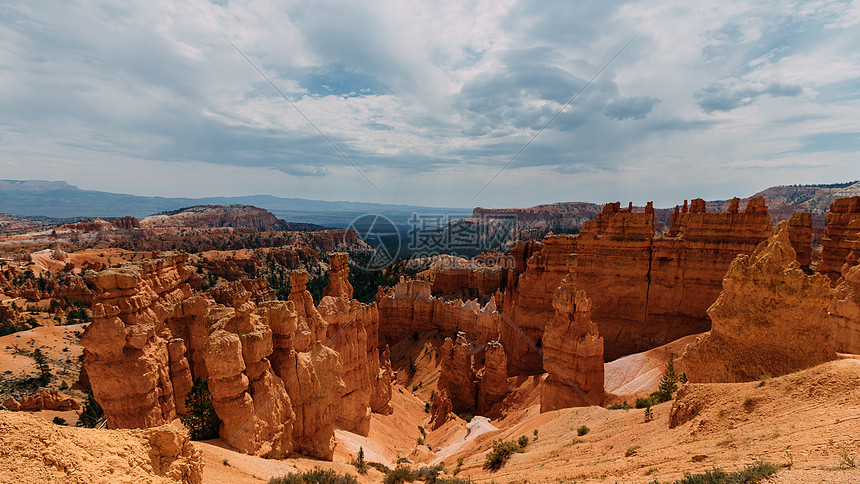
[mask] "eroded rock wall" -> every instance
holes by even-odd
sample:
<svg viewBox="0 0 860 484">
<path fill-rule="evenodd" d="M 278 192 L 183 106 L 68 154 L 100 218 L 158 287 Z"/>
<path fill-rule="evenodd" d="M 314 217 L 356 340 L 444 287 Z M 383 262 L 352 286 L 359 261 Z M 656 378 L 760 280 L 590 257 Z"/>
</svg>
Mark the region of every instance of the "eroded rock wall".
<svg viewBox="0 0 860 484">
<path fill-rule="evenodd" d="M 860 257 L 860 196 L 851 197 L 838 199 L 832 203 L 826 217 L 827 226 L 822 241 L 822 257 L 817 271 L 825 274 L 834 281 L 847 272 L 848 268 L 858 264 Z"/>
<path fill-rule="evenodd" d="M 556 315 L 552 305 L 553 293 L 567 273 L 565 258 L 570 252 L 579 254 L 577 276 L 580 286 L 586 289 L 592 302 L 592 318 L 605 342 L 605 359 L 611 360 L 624 355 L 649 349 L 690 334 L 706 331 L 711 327 L 706 310 L 717 298 L 726 269 L 738 253 L 751 253 L 770 233 L 771 225 L 763 199 L 752 199 L 743 213 L 738 211 L 737 203 L 731 204 L 727 212 L 707 212 L 705 202 L 699 199 L 676 209 L 670 220 L 672 224 L 666 237 L 656 237 L 653 226 L 654 214 L 650 204 L 642 212 L 634 212 L 632 207 L 622 209 L 618 203 L 606 205 L 597 219 L 585 224 L 579 235 L 550 235 L 542 242 L 515 247 L 511 255 L 528 254 L 525 270 L 511 270 L 504 298 L 504 313 L 513 325 L 501 324 L 502 341 L 508 353 L 508 363 L 511 374 L 535 374 L 543 371 L 542 359 L 531 345 L 540 346 L 545 324 Z M 799 220 L 797 241 L 802 240 L 803 220 Z"/>
<path fill-rule="evenodd" d="M 81 342 L 86 351 L 84 363 L 94 395 L 104 410 L 111 428 L 145 428 L 167 423 L 177 417 L 177 400 L 184 400 L 184 395 L 175 394 L 171 373 L 171 367 L 178 369 L 188 364 L 184 357 L 177 354 L 172 366 L 167 344 L 173 337 L 166 321 L 176 318 L 200 318 L 203 314 L 185 314 L 182 302 L 191 298 L 191 288 L 185 282 L 190 274 L 183 254 L 165 253 L 156 258 L 97 273 L 91 280 L 96 289 L 92 323 L 87 326 Z M 190 387 L 187 381 L 178 382 L 180 388 Z"/>
<path fill-rule="evenodd" d="M 601 405 L 604 397 L 604 365 L 603 361 L 604 343 L 598 332 L 597 326 L 591 319 L 591 302 L 583 290 L 577 288 L 576 279 L 577 254 L 568 255 L 569 274 L 556 290 L 553 297 L 554 317 L 546 325 L 543 337 L 543 364 L 548 376 L 543 384 L 541 394 L 541 412 L 579 406 Z"/>
<path fill-rule="evenodd" d="M 819 273 L 808 275 L 800 267 L 790 242 L 788 222 L 780 222 L 767 241 L 762 242 L 751 255 L 739 254 L 731 264 L 723 281 L 723 289 L 715 303 L 709 308 L 708 313 L 713 322 L 712 329 L 687 348 L 683 357 L 682 366 L 691 382 L 734 382 L 755 380 L 764 375 L 775 376 L 799 370 L 836 358 L 832 319 L 827 310 L 834 301 L 834 292 L 827 277 Z"/>
<path fill-rule="evenodd" d="M 416 332 L 420 333 L 432 330 L 438 330 L 447 335 L 454 336 L 459 330 L 484 343 L 497 339 L 502 325 L 501 316 L 497 310 L 495 298 L 491 297 L 483 307 L 475 300 L 462 301 L 457 299 L 447 301 L 431 295 L 431 284 L 425 281 L 409 280 L 402 281 L 387 291 L 378 295 L 377 300 L 379 319 L 379 342 L 394 343 Z"/>
</svg>

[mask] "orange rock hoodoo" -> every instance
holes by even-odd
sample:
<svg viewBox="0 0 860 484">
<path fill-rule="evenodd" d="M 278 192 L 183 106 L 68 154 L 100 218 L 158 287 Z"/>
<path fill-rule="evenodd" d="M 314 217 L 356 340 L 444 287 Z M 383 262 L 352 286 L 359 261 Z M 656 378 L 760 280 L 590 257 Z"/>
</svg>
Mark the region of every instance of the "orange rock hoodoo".
<svg viewBox="0 0 860 484">
<path fill-rule="evenodd" d="M 789 239 L 789 224 L 781 221 L 767 241 L 762 242 L 751 255 L 739 254 L 729 268 L 723 281 L 723 289 L 717 300 L 707 311 L 713 322 L 713 328 L 688 347 L 682 359 L 687 376 L 692 382 L 733 382 L 754 380 L 764 375 L 776 376 L 812 366 L 836 358 L 832 322 L 828 309 L 834 299 L 829 279 L 820 273 L 808 275 L 801 269 Z"/>
<path fill-rule="evenodd" d="M 577 288 L 576 277 L 577 254 L 570 254 L 568 258 L 569 273 L 554 293 L 553 302 L 555 316 L 545 327 L 542 343 L 544 368 L 548 375 L 541 392 L 541 412 L 577 406 L 602 405 L 604 393 L 603 339 L 599 336 L 597 326 L 591 319 L 591 302 L 586 296 L 585 291 Z"/>
<path fill-rule="evenodd" d="M 504 300 L 504 314 L 534 343 L 542 337 L 545 324 L 554 317 L 552 306 L 553 293 L 567 273 L 565 258 L 570 253 L 578 253 L 577 281 L 587 289 L 592 302 L 592 317 L 605 341 L 605 358 L 611 360 L 623 355 L 652 348 L 686 335 L 708 330 L 711 326 L 705 310 L 716 300 L 725 271 L 737 254 L 750 252 L 769 235 L 772 226 L 762 199 L 751 199 L 743 213 L 731 208 L 729 212 L 707 213 L 704 201 L 696 199 L 688 208 L 676 209 L 668 237 L 655 237 L 653 225 L 653 210 L 649 204 L 642 213 L 620 208 L 619 203 L 607 204 L 596 220 L 586 223 L 579 235 L 550 235 L 541 243 L 519 244 L 511 255 L 527 257 L 526 270 L 516 269 L 510 273 Z M 502 325 L 502 341 L 509 355 L 510 374 L 533 374 L 543 371 L 542 359 L 522 338 L 517 330 Z M 807 226 L 800 224 L 796 231 L 807 230 Z"/>
<path fill-rule="evenodd" d="M 822 242 L 822 250 L 821 261 L 818 267 L 818 271 L 827 275 L 834 281 L 846 273 L 848 269 L 860 262 L 860 197 L 856 196 L 836 200 L 832 203 L 829 211 L 826 216 L 827 225 Z"/>
<path fill-rule="evenodd" d="M 272 291 L 264 281 L 244 280 L 210 290 L 211 300 L 192 293 L 188 280 L 194 274 L 186 265 L 186 255 L 165 252 L 154 259 L 103 271 L 91 278 L 96 288 L 94 320 L 84 333 L 85 365 L 96 400 L 102 405 L 111 428 L 150 427 L 168 422 L 184 411 L 184 399 L 194 375 L 207 379 L 215 408 L 222 421 L 220 435 L 225 442 L 243 452 L 266 456 L 281 456 L 293 451 L 324 459 L 332 459 L 334 448 L 334 422 L 360 413 L 366 419 L 369 410 L 386 411 L 390 399 L 393 376 L 389 361 L 379 364 L 375 308 L 341 298 L 327 297 L 333 301 L 345 301 L 347 309 L 334 304 L 330 309 L 346 309 L 349 318 L 357 313 L 354 335 L 345 330 L 341 342 L 344 355 L 323 345 L 329 329 L 340 331 L 344 316 L 327 309 L 331 326 L 315 308 L 310 293 L 306 290 L 307 272 L 294 271 L 290 301 L 272 301 Z M 360 398 L 347 396 L 346 390 L 367 384 L 368 391 Z"/>
<path fill-rule="evenodd" d="M 391 412 L 390 401 L 394 376 L 390 364 L 388 352 L 383 353 L 381 362 L 379 351 L 379 315 L 376 303 L 364 304 L 352 298 L 353 289 L 347 279 L 349 274 L 347 253 L 333 253 L 328 255 L 332 267 L 329 273 L 329 284 L 326 288 L 318 309 L 327 324 L 327 340 L 331 342 L 332 348 L 340 354 L 343 364 L 343 377 L 345 388 L 337 421 L 340 427 L 362 435 L 368 435 L 371 412 L 387 414 Z"/>
</svg>

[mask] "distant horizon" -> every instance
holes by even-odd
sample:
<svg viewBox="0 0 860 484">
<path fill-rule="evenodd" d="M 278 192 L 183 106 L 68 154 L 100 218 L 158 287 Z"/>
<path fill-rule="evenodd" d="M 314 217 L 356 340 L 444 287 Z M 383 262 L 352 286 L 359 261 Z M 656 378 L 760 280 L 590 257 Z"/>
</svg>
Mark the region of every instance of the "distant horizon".
<svg viewBox="0 0 860 484">
<path fill-rule="evenodd" d="M 619 202 L 626 206 L 631 201 L 635 207 L 643 207 L 652 200 L 639 202 L 627 199 L 603 200 L 562 200 L 550 202 L 543 202 L 527 206 L 505 206 L 443 207 L 426 206 L 405 204 L 390 204 L 375 202 L 368 202 L 349 200 L 334 200 L 312 199 L 293 197 L 282 197 L 275 195 L 263 193 L 231 196 L 217 195 L 198 197 L 177 196 L 173 197 L 168 197 L 85 189 L 79 187 L 64 180 L 26 179 L 0 179 L 0 185 L 4 182 L 62 184 L 80 191 L 101 193 L 144 198 L 173 199 L 204 202 L 210 199 L 237 199 L 257 197 L 270 197 L 285 200 L 296 200 L 337 204 L 376 205 L 394 207 L 406 207 L 471 211 L 475 209 L 525 209 L 537 206 L 570 203 L 589 203 L 598 205 Z M 844 182 L 792 184 L 773 185 L 761 188 L 752 193 L 746 194 L 737 194 L 722 198 L 715 198 L 705 199 L 699 196 L 684 199 L 670 205 L 658 205 L 654 203 L 654 208 L 665 209 L 670 209 L 682 204 L 684 200 L 690 201 L 697 198 L 701 198 L 708 202 L 717 202 L 726 201 L 736 197 L 743 199 L 751 197 L 763 191 L 774 188 L 791 187 L 845 188 L 860 183 L 859 179 Z M 236 203 L 236 205 L 250 205 L 247 203 Z M 0 213 L 4 213 L 2 207 L 0 207 Z M 0 186 L 0 193 L 2 193 L 2 186 Z M 202 206 L 210 203 L 201 203 Z"/>
</svg>

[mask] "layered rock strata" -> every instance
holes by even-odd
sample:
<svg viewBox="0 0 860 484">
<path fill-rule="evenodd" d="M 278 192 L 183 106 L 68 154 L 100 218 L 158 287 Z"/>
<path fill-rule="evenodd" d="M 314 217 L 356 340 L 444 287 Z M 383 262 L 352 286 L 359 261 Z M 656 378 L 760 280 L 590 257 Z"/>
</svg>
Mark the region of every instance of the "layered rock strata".
<svg viewBox="0 0 860 484">
<path fill-rule="evenodd" d="M 502 321 L 502 317 L 497 310 L 495 297 L 491 297 L 485 305 L 481 306 L 477 300 L 460 301 L 456 299 L 448 301 L 431 295 L 431 284 L 425 281 L 410 280 L 402 281 L 387 291 L 378 295 L 379 329 L 381 341 L 392 344 L 413 334 L 433 330 L 439 330 L 444 334 L 452 336 L 461 331 L 483 343 L 498 339 Z"/>
<path fill-rule="evenodd" d="M 184 399 L 194 376 L 207 379 L 215 408 L 222 422 L 219 434 L 226 443 L 245 453 L 278 458 L 295 451 L 323 459 L 332 459 L 334 447 L 334 422 L 338 416 L 344 387 L 339 353 L 322 345 L 327 326 L 306 289 L 307 273 L 294 274 L 291 301 L 275 301 L 266 281 L 238 281 L 207 292 L 211 299 L 193 293 L 187 281 L 191 274 L 184 254 L 164 253 L 153 259 L 97 273 L 91 280 L 96 288 L 94 319 L 83 336 L 84 366 L 97 401 L 103 406 L 110 428 L 147 427 L 167 423 L 184 411 Z"/>
<path fill-rule="evenodd" d="M 542 358 L 531 346 L 540 344 L 546 322 L 554 318 L 553 293 L 567 273 L 565 258 L 570 253 L 578 253 L 577 278 L 582 287 L 587 287 L 592 301 L 592 317 L 605 341 L 605 359 L 611 360 L 623 355 L 653 348 L 686 335 L 709 330 L 710 323 L 705 310 L 716 300 L 725 271 L 738 253 L 751 253 L 757 244 L 767 238 L 772 226 L 762 199 L 751 199 L 742 213 L 737 210 L 737 203 L 731 204 L 727 212 L 707 212 L 703 199 L 678 208 L 671 218 L 671 226 L 667 237 L 656 237 L 653 224 L 654 216 L 650 203 L 641 213 L 630 208 L 622 209 L 618 203 L 606 205 L 597 219 L 584 225 L 579 235 L 549 235 L 542 242 L 515 247 L 511 254 L 517 259 L 526 258 L 525 268 L 511 270 L 504 299 L 504 313 L 514 325 L 502 324 L 502 341 L 509 356 L 508 362 L 510 374 L 535 374 L 543 371 Z"/>
<path fill-rule="evenodd" d="M 458 412 L 475 410 L 477 404 L 477 396 L 478 384 L 473 355 L 473 346 L 467 341 L 464 332 L 459 332 L 455 340 L 446 337 L 440 352 L 441 366 L 438 384 L 438 388 L 446 394 L 451 401 L 454 411 Z"/>
<path fill-rule="evenodd" d="M 166 321 L 195 315 L 185 314 L 183 302 L 191 298 L 191 289 L 186 282 L 190 274 L 184 255 L 166 253 L 155 259 L 100 272 L 91 279 L 97 293 L 93 308 L 93 322 L 87 326 L 81 342 L 86 352 L 84 364 L 96 399 L 104 409 L 110 428 L 143 428 L 164 424 L 176 418 L 177 400 L 184 400 L 185 395 L 176 395 L 171 377 L 171 364 L 167 342 L 174 338 Z M 173 365 L 181 373 L 180 367 L 188 363 L 178 356 Z M 180 388 L 191 387 L 186 381 L 179 384 Z"/>
<path fill-rule="evenodd" d="M 860 258 L 860 196 L 851 197 L 838 199 L 832 203 L 826 217 L 827 226 L 822 241 L 822 252 L 821 261 L 818 266 L 818 271 L 825 274 L 834 281 L 847 272 L 850 267 L 857 265 Z"/>
<path fill-rule="evenodd" d="M 860 354 L 860 266 L 852 266 L 843 277 L 838 280 L 835 290 L 835 298 L 829 309 L 834 321 L 833 329 L 836 348 L 836 351 L 845 353 Z"/>
<path fill-rule="evenodd" d="M 578 289 L 576 284 L 577 254 L 572 254 L 567 257 L 569 273 L 554 293 L 553 304 L 555 315 L 546 325 L 542 339 L 543 363 L 548 376 L 543 384 L 541 394 L 541 412 L 578 406 L 601 405 L 604 397 L 604 366 L 603 361 L 604 343 L 598 332 L 597 326 L 591 319 L 591 302 L 586 296 L 585 291 Z"/>
<path fill-rule="evenodd" d="M 431 290 L 433 295 L 451 296 L 466 300 L 484 296 L 489 297 L 498 291 L 503 290 L 507 272 L 506 268 L 499 264 L 491 265 L 482 264 L 477 260 L 469 260 L 448 255 L 442 255 L 434 258 L 431 268 L 433 276 Z"/>
<path fill-rule="evenodd" d="M 391 409 L 390 402 L 393 378 L 390 361 L 385 360 L 389 354 L 384 352 L 382 362 L 379 353 L 379 315 L 376 303 L 364 304 L 352 298 L 353 289 L 348 280 L 349 273 L 348 253 L 330 253 L 329 258 L 331 268 L 329 275 L 329 284 L 325 289 L 318 310 L 327 324 L 327 340 L 334 350 L 339 353 L 343 364 L 343 379 L 345 386 L 337 422 L 340 427 L 365 436 L 369 433 L 370 417 L 371 412 L 390 413 Z"/>
<path fill-rule="evenodd" d="M 801 269 L 789 239 L 789 224 L 781 221 L 767 241 L 761 243 L 751 255 L 738 255 L 729 268 L 723 281 L 723 289 L 715 303 L 709 308 L 708 313 L 713 322 L 712 329 L 687 348 L 683 357 L 683 367 L 691 382 L 734 382 L 754 380 L 764 375 L 775 376 L 799 370 L 836 358 L 834 346 L 833 321 L 827 311 L 834 299 L 829 279 L 821 274 L 808 275 Z"/>
</svg>

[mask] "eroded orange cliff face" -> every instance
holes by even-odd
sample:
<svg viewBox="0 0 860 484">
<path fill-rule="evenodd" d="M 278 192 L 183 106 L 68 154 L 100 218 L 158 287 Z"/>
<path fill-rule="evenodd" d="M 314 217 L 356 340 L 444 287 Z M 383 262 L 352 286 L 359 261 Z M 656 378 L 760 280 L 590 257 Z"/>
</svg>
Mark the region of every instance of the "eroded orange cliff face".
<svg viewBox="0 0 860 484">
<path fill-rule="evenodd" d="M 329 273 L 329 284 L 317 309 L 327 324 L 327 340 L 333 349 L 339 353 L 343 366 L 343 378 L 345 385 L 337 420 L 338 426 L 362 435 L 368 435 L 371 412 L 390 413 L 391 386 L 393 381 L 393 373 L 389 361 L 380 361 L 379 346 L 379 315 L 376 303 L 364 304 L 352 298 L 353 290 L 348 280 L 349 270 L 347 253 L 333 253 L 328 255 L 332 267 Z M 383 358 L 389 358 L 388 353 L 383 353 Z"/>
<path fill-rule="evenodd" d="M 431 295 L 431 284 L 425 281 L 409 280 L 402 281 L 387 291 L 379 294 L 376 301 L 379 309 L 379 337 L 387 343 L 393 343 L 411 335 L 415 332 L 419 333 L 431 330 L 438 330 L 447 335 L 454 336 L 458 331 L 462 331 L 470 337 L 478 340 L 483 343 L 497 339 L 502 325 L 494 296 L 483 306 L 476 300 L 462 301 L 458 299 L 448 300 Z"/>
<path fill-rule="evenodd" d="M 95 396 L 103 408 L 111 428 L 148 427 L 169 422 L 184 410 L 184 398 L 191 386 L 192 376 L 207 379 L 215 408 L 222 422 L 219 434 L 226 443 L 243 452 L 263 456 L 283 456 L 293 451 L 324 459 L 332 459 L 334 448 L 334 423 L 339 414 L 344 387 L 340 354 L 318 341 L 325 338 L 326 324 L 305 288 L 306 273 L 294 277 L 292 301 L 275 301 L 265 281 L 245 280 L 219 286 L 207 293 L 210 299 L 193 293 L 187 281 L 191 273 L 184 254 L 162 253 L 157 258 L 102 271 L 93 277 L 96 295 L 93 323 L 87 328 L 82 343 L 85 349 L 85 367 Z"/>
<path fill-rule="evenodd" d="M 93 309 L 93 322 L 87 327 L 81 342 L 85 350 L 85 365 L 95 397 L 104 409 L 110 428 L 144 428 L 163 424 L 177 418 L 176 401 L 185 395 L 175 395 L 167 342 L 173 339 L 167 320 L 187 317 L 200 321 L 204 315 L 198 307 L 183 307 L 182 302 L 191 298 L 191 289 L 186 282 L 190 274 L 182 254 L 166 253 L 136 265 L 102 271 L 92 278 L 96 293 Z M 178 382 L 180 387 L 190 387 L 190 376 L 177 370 L 185 381 Z M 173 361 L 174 367 L 188 365 L 184 354 Z"/>
<path fill-rule="evenodd" d="M 852 266 L 837 282 L 834 300 L 829 309 L 834 319 L 834 337 L 837 351 L 847 353 L 860 354 L 860 266 Z"/>
<path fill-rule="evenodd" d="M 838 199 L 831 204 L 830 209 L 826 216 L 827 225 L 822 242 L 822 257 L 817 269 L 829 277 L 834 281 L 847 272 L 850 267 L 857 265 L 860 258 L 860 196 L 851 197 Z"/>
<path fill-rule="evenodd" d="M 433 276 L 431 291 L 433 295 L 451 296 L 466 300 L 484 296 L 489 297 L 504 287 L 507 270 L 499 264 L 491 265 L 481 263 L 480 260 L 467 260 L 462 258 L 446 255 L 442 255 L 434 258 L 431 268 Z"/>
<path fill-rule="evenodd" d="M 623 355 L 653 348 L 686 335 L 709 330 L 710 323 L 705 310 L 716 300 L 725 271 L 738 253 L 751 253 L 757 244 L 767 238 L 772 226 L 762 199 L 751 199 L 744 212 L 737 211 L 737 204 L 732 204 L 727 212 L 708 213 L 703 199 L 676 209 L 668 236 L 655 236 L 651 204 L 636 213 L 631 206 L 623 210 L 618 203 L 606 205 L 596 220 L 586 223 L 579 235 L 548 235 L 543 243 L 516 250 L 530 254 L 524 271 L 513 270 L 504 297 L 504 313 L 513 325 L 502 324 L 502 341 L 507 351 L 510 374 L 534 374 L 543 371 L 541 356 L 523 339 L 523 335 L 538 346 L 546 323 L 554 317 L 552 295 L 567 273 L 565 258 L 570 253 L 578 253 L 577 281 L 587 291 L 592 302 L 592 317 L 605 341 L 605 359 L 611 360 Z M 805 228 L 801 219 L 797 227 Z"/>
<path fill-rule="evenodd" d="M 601 405 L 604 397 L 604 365 L 603 361 L 604 343 L 598 332 L 597 326 L 591 319 L 591 302 L 583 290 L 577 288 L 576 279 L 577 254 L 568 255 L 569 274 L 562 280 L 561 285 L 554 293 L 553 300 L 555 315 L 546 325 L 543 337 L 543 364 L 548 376 L 543 385 L 541 395 L 541 412 L 579 406 Z"/>
<path fill-rule="evenodd" d="M 818 273 L 809 275 L 802 270 L 790 242 L 788 222 L 781 222 L 767 241 L 762 242 L 751 255 L 741 254 L 731 263 L 723 281 L 723 289 L 715 303 L 709 308 L 708 313 L 713 323 L 712 329 L 687 348 L 682 359 L 687 376 L 692 382 L 737 382 L 757 379 L 764 375 L 777 376 L 809 367 L 836 358 L 832 319 L 828 311 L 835 297 L 827 276 Z"/>
</svg>

